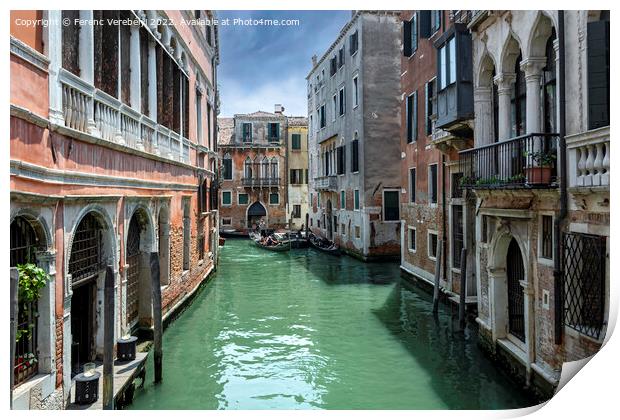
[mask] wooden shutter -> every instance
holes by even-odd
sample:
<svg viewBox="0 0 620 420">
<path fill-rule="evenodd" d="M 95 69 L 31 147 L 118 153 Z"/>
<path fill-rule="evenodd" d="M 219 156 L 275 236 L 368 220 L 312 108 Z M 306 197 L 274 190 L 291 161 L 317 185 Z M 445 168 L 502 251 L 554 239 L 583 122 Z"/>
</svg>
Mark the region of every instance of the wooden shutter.
<svg viewBox="0 0 620 420">
<path fill-rule="evenodd" d="M 430 114 L 429 105 L 430 104 L 429 99 L 429 84 L 427 81 L 425 84 L 425 98 L 424 96 L 425 104 L 425 117 L 424 121 L 425 127 L 425 134 L 428 135 L 429 133 L 429 118 Z"/>
<path fill-rule="evenodd" d="M 411 56 L 412 52 L 411 47 L 411 21 L 404 21 L 403 24 L 403 44 L 404 46 L 403 55 L 408 57 Z"/>
<path fill-rule="evenodd" d="M 412 99 L 411 95 L 407 97 L 406 102 L 406 119 L 407 139 L 407 143 L 410 143 L 412 140 L 412 126 L 411 122 L 412 118 L 411 119 L 412 107 Z"/>
<path fill-rule="evenodd" d="M 589 129 L 593 129 L 609 125 L 609 103 L 610 105 L 609 74 L 610 59 L 609 50 L 610 40 L 609 21 L 596 21 L 594 22 L 589 22 L 587 27 L 588 81 L 588 125 Z"/>
</svg>

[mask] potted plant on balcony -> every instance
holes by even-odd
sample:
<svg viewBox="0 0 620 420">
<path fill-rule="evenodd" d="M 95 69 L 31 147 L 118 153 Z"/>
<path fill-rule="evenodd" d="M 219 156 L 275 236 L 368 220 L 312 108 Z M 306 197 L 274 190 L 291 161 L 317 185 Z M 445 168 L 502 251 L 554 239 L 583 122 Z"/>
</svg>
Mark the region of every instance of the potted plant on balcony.
<svg viewBox="0 0 620 420">
<path fill-rule="evenodd" d="M 525 152 L 524 154 L 527 160 L 526 163 L 525 171 L 527 183 L 531 185 L 547 184 L 551 183 L 552 170 L 556 159 L 556 155 L 551 153 L 539 151 L 533 151 L 531 152 Z"/>
</svg>

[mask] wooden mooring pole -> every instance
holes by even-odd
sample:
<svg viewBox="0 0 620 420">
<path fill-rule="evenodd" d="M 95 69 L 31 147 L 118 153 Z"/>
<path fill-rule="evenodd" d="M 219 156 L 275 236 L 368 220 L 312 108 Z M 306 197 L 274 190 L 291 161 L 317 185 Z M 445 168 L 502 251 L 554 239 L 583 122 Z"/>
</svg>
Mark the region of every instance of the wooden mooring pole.
<svg viewBox="0 0 620 420">
<path fill-rule="evenodd" d="M 434 283 L 433 306 L 433 311 L 432 309 L 433 314 L 438 314 L 439 292 L 441 264 L 441 256 L 443 245 L 441 239 L 438 239 L 436 249 L 435 274 Z"/>
<path fill-rule="evenodd" d="M 104 290 L 104 344 L 103 367 L 103 400 L 102 405 L 104 410 L 114 410 L 114 391 L 113 387 L 114 375 L 113 370 L 114 354 L 114 274 L 112 265 L 107 265 L 106 272 Z"/>
<path fill-rule="evenodd" d="M 10 270 L 10 347 L 10 383 L 9 381 L 10 389 L 10 409 L 13 409 L 13 391 L 15 362 L 16 342 L 16 334 L 18 310 L 18 288 L 19 276 L 18 269 L 13 266 Z"/>
<path fill-rule="evenodd" d="M 466 269 L 467 263 L 466 259 L 467 255 L 467 249 L 462 247 L 460 257 L 460 269 L 461 279 L 460 290 L 459 313 L 459 324 L 461 329 L 465 328 L 465 318 L 466 300 L 466 296 L 467 274 Z"/>
<path fill-rule="evenodd" d="M 162 337 L 163 333 L 162 320 L 162 306 L 160 280 L 160 274 L 159 257 L 157 252 L 152 252 L 150 255 L 150 260 L 152 296 L 153 312 L 154 334 L 154 338 L 153 342 L 154 346 L 154 382 L 157 383 L 162 381 L 162 363 L 163 359 L 162 346 Z"/>
</svg>

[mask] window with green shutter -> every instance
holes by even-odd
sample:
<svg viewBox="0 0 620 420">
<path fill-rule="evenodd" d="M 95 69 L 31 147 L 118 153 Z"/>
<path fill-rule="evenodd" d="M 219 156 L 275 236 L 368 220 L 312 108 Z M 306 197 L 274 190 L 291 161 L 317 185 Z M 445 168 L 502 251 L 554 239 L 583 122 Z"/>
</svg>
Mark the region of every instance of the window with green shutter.
<svg viewBox="0 0 620 420">
<path fill-rule="evenodd" d="M 300 150 L 301 148 L 301 134 L 292 134 L 292 144 L 291 146 L 292 150 Z"/>
<path fill-rule="evenodd" d="M 240 193 L 238 196 L 238 204 L 243 205 L 249 204 L 248 203 L 249 199 L 247 193 Z"/>
<path fill-rule="evenodd" d="M 269 199 L 270 204 L 279 204 L 279 194 L 277 193 L 270 193 Z"/>
<path fill-rule="evenodd" d="M 346 205 L 346 195 L 344 190 L 342 190 L 340 196 L 340 207 L 341 209 L 345 209 Z"/>
<path fill-rule="evenodd" d="M 231 205 L 232 203 L 232 196 L 230 191 L 223 191 L 222 194 L 222 204 L 225 205 Z"/>
<path fill-rule="evenodd" d="M 355 210 L 359 210 L 360 208 L 360 201 L 359 190 L 355 189 L 357 190 L 354 190 L 354 208 Z"/>
</svg>

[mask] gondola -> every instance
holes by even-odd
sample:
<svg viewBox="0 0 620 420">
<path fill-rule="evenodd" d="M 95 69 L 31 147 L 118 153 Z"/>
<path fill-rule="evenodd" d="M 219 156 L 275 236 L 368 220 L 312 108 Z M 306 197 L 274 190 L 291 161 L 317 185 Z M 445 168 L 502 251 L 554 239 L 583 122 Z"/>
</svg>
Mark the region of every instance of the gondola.
<svg viewBox="0 0 620 420">
<path fill-rule="evenodd" d="M 246 237 L 248 236 L 247 232 L 239 231 L 235 229 L 231 229 L 225 228 L 224 229 L 220 229 L 220 236 L 224 238 L 241 238 Z"/>
<path fill-rule="evenodd" d="M 310 234 L 309 238 L 309 242 L 311 246 L 320 251 L 334 256 L 340 256 L 340 250 L 338 246 L 328 239 L 320 238 L 313 234 Z"/>
<path fill-rule="evenodd" d="M 275 245 L 268 245 L 264 244 L 259 241 L 254 241 L 257 247 L 265 249 L 271 251 L 278 252 L 282 252 L 287 251 L 290 249 L 290 245 L 288 241 L 282 241 Z"/>
</svg>

